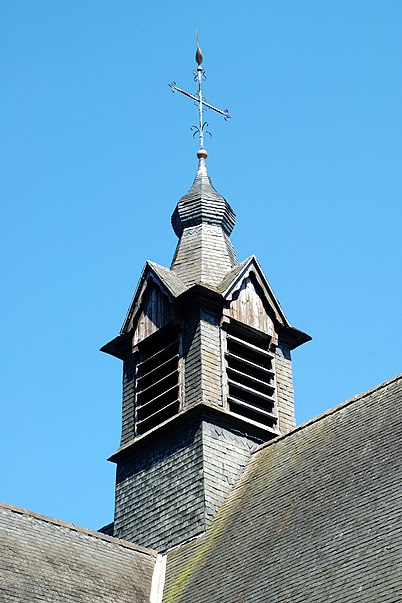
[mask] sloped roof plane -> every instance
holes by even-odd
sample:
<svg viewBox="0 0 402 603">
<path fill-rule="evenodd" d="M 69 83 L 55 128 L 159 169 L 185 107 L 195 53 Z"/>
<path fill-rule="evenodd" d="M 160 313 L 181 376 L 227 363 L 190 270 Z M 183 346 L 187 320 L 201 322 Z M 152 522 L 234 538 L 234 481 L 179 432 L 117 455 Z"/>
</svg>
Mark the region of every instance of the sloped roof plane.
<svg viewBox="0 0 402 603">
<path fill-rule="evenodd" d="M 157 555 L 154 551 L 58 520 L 2 503 L 0 508 L 0 599 L 2 603 L 45 601 L 53 603 L 131 603 L 149 603 L 149 597 Z"/>
<path fill-rule="evenodd" d="M 168 554 L 167 573 L 164 603 L 207 603 L 211 601 L 253 603 L 342 603 L 356 601 L 360 603 L 395 603 L 402 594 L 402 560 L 401 499 L 402 465 L 400 438 L 401 431 L 402 375 L 344 403 L 287 434 L 262 445 L 255 453 L 244 474 L 204 535 L 191 543 L 177 547 Z"/>
</svg>

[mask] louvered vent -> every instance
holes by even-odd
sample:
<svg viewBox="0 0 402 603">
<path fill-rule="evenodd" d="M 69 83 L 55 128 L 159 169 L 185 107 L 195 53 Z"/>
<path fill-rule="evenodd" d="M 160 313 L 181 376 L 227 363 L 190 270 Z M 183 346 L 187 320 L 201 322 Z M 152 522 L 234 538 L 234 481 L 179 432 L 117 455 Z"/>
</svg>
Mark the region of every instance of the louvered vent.
<svg viewBox="0 0 402 603">
<path fill-rule="evenodd" d="M 258 423 L 277 431 L 278 418 L 276 404 L 276 396 L 274 362 L 274 355 L 268 350 L 270 338 L 258 335 L 250 329 L 243 327 L 238 327 L 231 323 L 227 333 L 226 356 L 226 363 L 228 390 L 228 405 L 231 412 Z"/>
<path fill-rule="evenodd" d="M 136 435 L 141 435 L 178 413 L 179 407 L 179 334 L 172 328 L 167 327 L 152 335 L 142 342 L 139 347 L 140 357 L 136 371 L 136 414 L 135 419 Z"/>
</svg>

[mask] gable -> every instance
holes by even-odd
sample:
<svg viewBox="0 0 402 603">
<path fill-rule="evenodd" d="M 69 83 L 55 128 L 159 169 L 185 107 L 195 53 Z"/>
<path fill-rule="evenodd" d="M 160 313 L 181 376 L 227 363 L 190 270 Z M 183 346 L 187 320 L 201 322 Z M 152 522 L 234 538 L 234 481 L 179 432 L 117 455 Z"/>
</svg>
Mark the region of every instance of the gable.
<svg viewBox="0 0 402 603">
<path fill-rule="evenodd" d="M 141 332 L 147 332 L 152 333 L 163 326 L 169 321 L 166 317 L 167 314 L 171 315 L 172 309 L 167 307 L 177 297 L 186 290 L 185 286 L 175 274 L 170 270 L 152 262 L 147 261 L 138 284 L 120 333 L 122 335 L 128 333 L 137 326 L 137 322 L 141 320 L 141 327 L 135 338 L 139 341 L 143 338 Z"/>
<path fill-rule="evenodd" d="M 152 279 L 148 283 L 142 298 L 141 308 L 136 322 L 133 337 L 133 345 L 137 345 L 141 341 L 166 325 L 173 320 L 174 316 L 173 308 L 167 295 L 162 292 Z"/>
<path fill-rule="evenodd" d="M 309 335 L 291 326 L 288 321 L 263 272 L 255 256 L 251 256 L 225 275 L 217 287 L 217 291 L 224 297 L 227 312 L 225 312 L 228 317 L 243 316 L 242 322 L 269 334 L 273 331 L 288 345 L 291 350 L 312 339 Z"/>
<path fill-rule="evenodd" d="M 253 328 L 259 330 L 273 338 L 275 335 L 274 323 L 270 315 L 269 308 L 263 294 L 263 292 L 256 279 L 254 273 L 250 272 L 231 293 L 226 302 L 225 315 Z"/>
<path fill-rule="evenodd" d="M 276 298 L 255 256 L 251 256 L 226 275 L 219 285 L 218 289 L 225 299 L 232 299 L 236 291 L 241 287 L 244 280 L 248 278 L 252 279 L 254 289 L 258 284 L 258 296 L 265 305 L 266 310 L 268 310 L 274 321 L 285 327 L 290 326 L 279 303 Z"/>
</svg>

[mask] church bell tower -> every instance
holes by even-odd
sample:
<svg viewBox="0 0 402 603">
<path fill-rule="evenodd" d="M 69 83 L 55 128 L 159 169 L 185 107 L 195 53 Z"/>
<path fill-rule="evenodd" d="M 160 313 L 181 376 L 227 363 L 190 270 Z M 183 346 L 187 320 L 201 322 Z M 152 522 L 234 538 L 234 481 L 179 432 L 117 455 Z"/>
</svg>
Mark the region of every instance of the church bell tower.
<svg viewBox="0 0 402 603">
<path fill-rule="evenodd" d="M 162 552 L 203 532 L 241 474 L 254 447 L 271 438 L 289 431 L 295 426 L 291 360 L 290 351 L 310 339 L 308 335 L 290 326 L 254 255 L 239 263 L 230 238 L 235 222 L 235 213 L 227 201 L 214 189 L 206 168 L 207 153 L 204 148 L 202 110 L 206 104 L 202 96 L 202 53 L 197 45 L 197 68 L 198 92 L 194 97 L 200 112 L 198 168 L 192 187 L 178 202 L 172 216 L 172 226 L 179 239 L 170 269 L 147 261 L 119 336 L 104 346 L 102 350 L 123 360 L 122 438 L 120 446 L 110 459 L 117 464 L 115 510 L 113 535 Z M 228 112 L 206 105 L 229 118 Z M 172 90 L 187 94 L 172 83 Z"/>
</svg>

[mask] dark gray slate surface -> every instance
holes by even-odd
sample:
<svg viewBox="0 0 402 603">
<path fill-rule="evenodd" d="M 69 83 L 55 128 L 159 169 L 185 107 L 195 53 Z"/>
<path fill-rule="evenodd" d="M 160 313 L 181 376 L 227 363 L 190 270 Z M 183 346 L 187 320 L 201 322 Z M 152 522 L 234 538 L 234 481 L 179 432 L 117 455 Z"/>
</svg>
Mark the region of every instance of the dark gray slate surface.
<svg viewBox="0 0 402 603">
<path fill-rule="evenodd" d="M 138 544 L 155 548 L 161 553 L 174 546 L 202 534 L 242 473 L 249 460 L 252 451 L 262 441 L 238 432 L 226 417 L 217 418 L 206 411 L 199 410 L 168 424 L 150 440 L 138 441 L 126 458 L 119 463 L 117 469 L 114 535 Z"/>
<path fill-rule="evenodd" d="M 151 544 L 160 551 L 202 533 L 205 528 L 203 473 L 202 432 L 200 423 L 194 423 L 189 426 L 186 422 L 170 432 L 159 436 L 157 441 L 145 442 L 139 451 L 137 447 L 125 462 L 120 462 L 117 467 L 115 516 L 114 521 L 114 535 L 147 546 Z"/>
<path fill-rule="evenodd" d="M 50 518 L 43 518 L 38 514 L 0 503 L 0 603 L 32 603 L 36 602 L 63 603 L 148 603 L 156 554 L 131 544 Z"/>
<path fill-rule="evenodd" d="M 235 223 L 235 215 L 232 209 L 225 199 L 215 190 L 208 175 L 204 159 L 200 159 L 196 177 L 191 188 L 185 196 L 180 199 L 172 215 L 172 226 L 179 239 L 170 270 L 188 287 L 196 283 L 202 283 L 214 287 L 221 281 L 224 274 L 238 264 L 235 252 L 229 237 Z"/>
<path fill-rule="evenodd" d="M 337 407 L 315 420 L 258 448 L 242 477 L 218 513 L 204 536 L 169 553 L 168 558 L 164 603 L 248 603 L 324 603 L 328 602 L 395 603 L 402 600 L 401 459 L 401 422 L 402 378 L 398 377 Z"/>
<path fill-rule="evenodd" d="M 213 288 L 222 280 L 222 276 L 232 269 L 237 263 L 236 255 L 230 239 L 220 226 L 202 223 L 185 229 L 178 243 L 170 270 L 188 287 L 200 282 Z"/>
<path fill-rule="evenodd" d="M 179 201 L 172 215 L 172 226 L 177 236 L 181 237 L 184 229 L 201 223 L 219 225 L 229 237 L 234 227 L 236 218 L 234 211 L 226 200 L 216 191 L 208 174 L 204 158 L 200 158 L 198 168 L 195 179 L 190 189 Z"/>
</svg>

